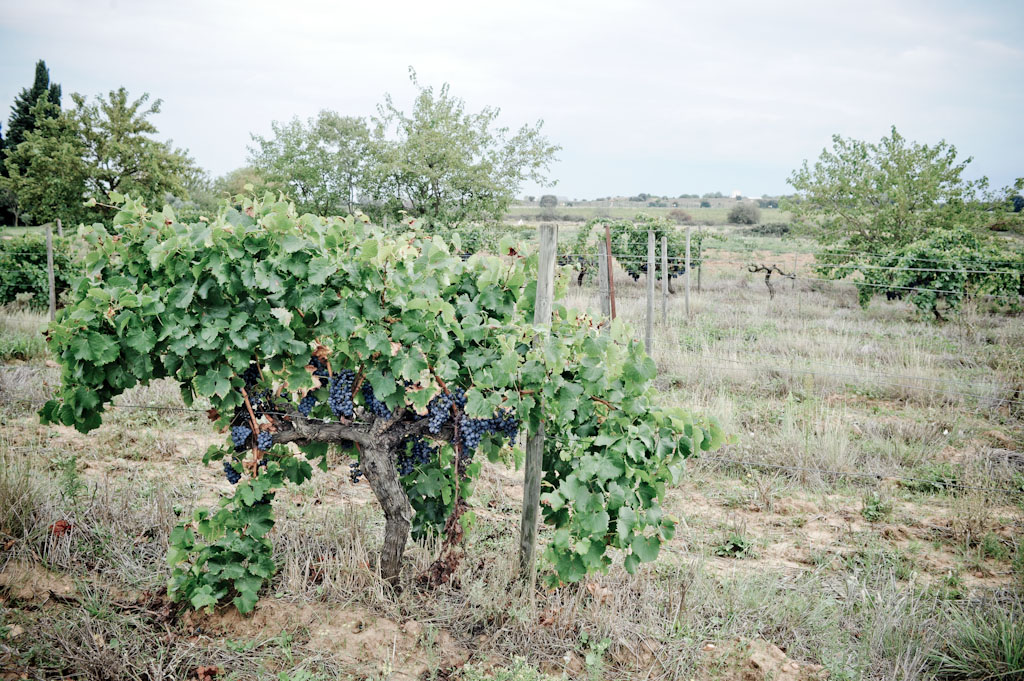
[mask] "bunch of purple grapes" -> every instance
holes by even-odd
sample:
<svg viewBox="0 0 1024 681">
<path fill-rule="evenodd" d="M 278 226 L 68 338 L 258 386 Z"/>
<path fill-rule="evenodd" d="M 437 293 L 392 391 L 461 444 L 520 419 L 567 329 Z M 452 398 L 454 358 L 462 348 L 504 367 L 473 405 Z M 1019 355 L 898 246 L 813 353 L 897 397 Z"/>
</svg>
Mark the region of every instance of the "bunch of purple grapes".
<svg viewBox="0 0 1024 681">
<path fill-rule="evenodd" d="M 246 449 L 249 436 L 252 432 L 251 428 L 242 424 L 241 426 L 233 426 L 231 429 L 231 439 L 236 451 L 241 451 Z"/>
<path fill-rule="evenodd" d="M 355 372 L 347 369 L 334 374 L 330 381 L 328 403 L 335 416 L 343 416 L 349 418 L 353 417 L 354 409 L 352 390 L 355 378 Z M 367 384 L 364 384 L 364 398 L 366 394 Z"/>
<path fill-rule="evenodd" d="M 362 396 L 367 407 L 372 413 L 381 418 L 388 419 L 392 418 L 392 412 L 383 401 L 377 399 L 375 395 L 372 387 L 369 382 L 364 382 L 362 388 Z"/>
</svg>

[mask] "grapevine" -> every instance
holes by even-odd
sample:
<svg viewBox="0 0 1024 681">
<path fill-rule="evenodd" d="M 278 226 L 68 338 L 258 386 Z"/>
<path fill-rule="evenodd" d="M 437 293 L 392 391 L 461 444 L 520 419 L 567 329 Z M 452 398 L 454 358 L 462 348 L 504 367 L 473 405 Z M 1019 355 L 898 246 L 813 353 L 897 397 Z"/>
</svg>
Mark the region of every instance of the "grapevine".
<svg viewBox="0 0 1024 681">
<path fill-rule="evenodd" d="M 680 480 L 683 458 L 721 444 L 723 434 L 713 421 L 663 406 L 653 390 L 654 365 L 628 327 L 616 322 L 609 333 L 597 332 L 595 320 L 557 304 L 549 330 L 532 326 L 537 258 L 505 238 L 495 256 L 458 257 L 441 237 L 424 235 L 414 223 L 392 236 L 382 235 L 361 216 L 326 218 L 296 214 L 293 205 L 269 195 L 261 199 L 241 197 L 209 222 L 181 224 L 169 208 L 153 214 L 140 200 L 125 199 L 112 224 L 81 227 L 78 235 L 89 245 L 84 276 L 71 291 L 71 301 L 48 331 L 49 343 L 63 370 L 58 394 L 39 411 L 43 422 L 72 425 L 85 433 L 99 426 L 110 400 L 133 386 L 162 378 L 176 382 L 187 405 L 199 396 L 209 400 L 225 441 L 207 451 L 205 461 L 221 461 L 233 490 L 215 509 L 199 509 L 170 534 L 171 595 L 200 608 L 230 600 L 242 611 L 251 610 L 275 568 L 272 557 L 273 498 L 284 484 L 301 484 L 328 465 L 329 446 L 349 453 L 351 481 L 367 480 L 384 513 L 385 529 L 378 565 L 385 580 L 398 584 L 407 537 L 442 533 L 472 523 L 473 486 L 483 461 L 514 463 L 520 431 L 534 432 L 546 423 L 544 518 L 555 532 L 543 555 L 549 582 L 567 582 L 607 568 L 617 554 L 630 571 L 654 557 L 675 526 L 659 505 L 667 486 Z"/>
</svg>

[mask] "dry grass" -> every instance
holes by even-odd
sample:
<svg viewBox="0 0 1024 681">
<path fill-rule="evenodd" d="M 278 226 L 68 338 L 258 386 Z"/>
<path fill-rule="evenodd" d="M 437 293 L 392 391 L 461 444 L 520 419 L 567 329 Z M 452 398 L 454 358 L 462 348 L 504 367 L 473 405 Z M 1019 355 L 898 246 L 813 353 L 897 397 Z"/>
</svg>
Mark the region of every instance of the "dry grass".
<svg viewBox="0 0 1024 681">
<path fill-rule="evenodd" d="M 489 465 L 482 475 L 464 557 L 451 586 L 424 593 L 414 580 L 436 555 L 436 545 L 411 546 L 400 593 L 391 592 L 370 567 L 383 523 L 367 487 L 348 483 L 344 460 L 301 489 L 281 492 L 274 538 L 278 574 L 250 619 L 226 611 L 202 616 L 166 609 L 164 601 L 166 535 L 181 513 L 215 502 L 229 487 L 217 471 L 198 462 L 214 439 L 202 414 L 184 412 L 175 386 L 163 382 L 134 390 L 118 403 L 168 409 L 111 409 L 102 428 L 85 437 L 67 428 L 42 428 L 26 403 L 45 399 L 58 375 L 38 358 L 0 367 L 0 566 L 0 668 L 39 677 L 158 679 L 195 677 L 196 666 L 215 665 L 234 678 L 453 679 L 467 660 L 484 671 L 526 657 L 515 679 L 536 679 L 535 668 L 576 678 L 641 679 L 739 678 L 704 652 L 705 645 L 764 639 L 783 648 L 791 660 L 824 665 L 834 679 L 928 679 L 982 659 L 987 669 L 1004 671 L 991 642 L 1019 622 L 1024 550 L 1021 540 L 1024 443 L 1020 410 L 1006 399 L 1020 399 L 1024 330 L 1019 319 L 966 310 L 963 322 L 937 326 L 902 303 L 879 303 L 862 311 L 850 289 L 799 281 L 769 301 L 760 278 L 722 268 L 706 271 L 687 320 L 680 292 L 670 302 L 668 322 L 656 326 L 655 353 L 664 400 L 715 414 L 738 439 L 720 457 L 789 467 L 761 468 L 721 461 L 693 461 L 685 484 L 670 492 L 665 508 L 681 521 L 659 562 L 630 577 L 619 565 L 581 584 L 527 595 L 515 578 L 520 476 Z M 643 313 L 642 288 L 617 271 L 621 315 L 637 324 Z M 750 543 L 750 555 L 718 550 L 732 536 Z M 572 288 L 571 303 L 596 308 L 594 292 Z M 1011 491 L 962 490 L 952 483 Z M 850 478 L 821 470 L 873 475 Z M 53 532 L 60 520 L 71 529 Z"/>
</svg>

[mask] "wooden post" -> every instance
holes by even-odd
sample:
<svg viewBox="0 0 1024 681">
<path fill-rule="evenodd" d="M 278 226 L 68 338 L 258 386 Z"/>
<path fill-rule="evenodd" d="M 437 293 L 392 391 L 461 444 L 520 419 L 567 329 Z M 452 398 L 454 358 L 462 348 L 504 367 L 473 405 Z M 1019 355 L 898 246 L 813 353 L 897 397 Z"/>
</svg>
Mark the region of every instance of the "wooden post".
<svg viewBox="0 0 1024 681">
<path fill-rule="evenodd" d="M 798 257 L 795 252 L 793 255 L 793 269 L 792 271 L 793 277 L 791 280 L 791 290 L 795 288 L 796 275 L 798 266 L 797 261 Z"/>
<path fill-rule="evenodd" d="M 52 237 L 52 225 L 47 222 L 46 229 L 47 268 L 48 272 L 49 296 L 49 315 L 51 321 L 55 320 L 56 302 L 55 287 L 54 263 Z"/>
<path fill-rule="evenodd" d="M 523 509 L 520 546 L 520 564 L 521 574 L 528 577 L 531 596 L 536 584 L 536 552 L 544 443 L 544 424 L 542 420 L 537 432 L 529 435 L 527 442 L 524 478 Z M 550 324 L 552 315 L 554 279 L 557 248 L 557 225 L 546 223 L 540 225 L 539 268 L 535 307 L 534 324 Z"/>
<path fill-rule="evenodd" d="M 690 313 L 690 300 L 691 278 L 690 274 L 691 266 L 691 228 L 687 225 L 686 235 L 685 268 L 685 309 L 686 315 L 689 319 Z"/>
<path fill-rule="evenodd" d="M 698 261 L 699 263 L 697 267 L 697 293 L 700 294 L 701 292 L 701 279 L 703 258 L 702 257 L 702 238 L 698 245 Z"/>
<path fill-rule="evenodd" d="M 602 319 L 603 321 L 610 316 L 611 312 L 609 292 L 609 263 L 606 249 L 603 244 L 598 248 L 599 286 L 599 291 Z"/>
<path fill-rule="evenodd" d="M 657 275 L 655 253 L 655 235 L 653 230 L 648 230 L 647 267 L 647 296 L 645 348 L 648 355 L 652 354 L 653 342 L 653 327 L 654 309 L 655 279 Z"/>
<path fill-rule="evenodd" d="M 61 220 L 58 218 L 56 222 L 57 222 L 57 233 L 58 237 L 63 238 L 64 234 Z"/>
<path fill-rule="evenodd" d="M 608 275 L 609 294 L 611 317 L 614 321 L 616 317 L 616 306 L 613 271 L 613 264 L 610 235 L 610 227 L 605 224 L 605 244 L 607 257 Z"/>
<path fill-rule="evenodd" d="M 667 248 L 667 237 L 662 235 L 661 244 L 661 251 L 662 301 L 662 320 L 663 324 L 667 322 L 667 309 L 668 287 L 669 276 Z"/>
</svg>

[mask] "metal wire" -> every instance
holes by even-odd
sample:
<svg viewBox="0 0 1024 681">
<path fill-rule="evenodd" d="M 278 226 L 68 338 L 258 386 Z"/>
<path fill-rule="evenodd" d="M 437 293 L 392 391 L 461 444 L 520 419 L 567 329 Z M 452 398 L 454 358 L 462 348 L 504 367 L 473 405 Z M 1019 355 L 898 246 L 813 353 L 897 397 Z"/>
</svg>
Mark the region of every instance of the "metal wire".
<svg viewBox="0 0 1024 681">
<path fill-rule="evenodd" d="M 890 386 L 922 391 L 948 396 L 970 397 L 979 401 L 990 400 L 999 403 L 1004 403 L 1020 405 L 1024 405 L 1024 401 L 1012 398 L 1005 398 L 983 395 L 977 393 L 943 389 L 924 386 L 918 386 L 884 380 L 874 379 L 879 383 Z M 789 373 L 807 374 L 815 376 L 860 379 L 865 377 L 854 374 L 834 373 L 824 373 L 806 369 L 772 366 L 735 359 L 725 358 L 709 355 L 701 355 L 698 357 L 717 361 L 743 365 L 750 367 Z"/>
<path fill-rule="evenodd" d="M 935 480 L 914 477 L 843 471 L 777 464 L 728 458 L 724 457 L 700 456 L 691 460 L 696 461 L 710 461 L 750 467 L 758 467 L 801 472 L 807 472 L 842 477 L 882 479 L 891 479 L 906 482 L 914 482 L 932 484 L 936 484 Z M 942 482 L 942 487 L 1010 494 L 1024 494 L 1024 489 L 983 487 L 967 485 L 954 482 Z"/>
</svg>

